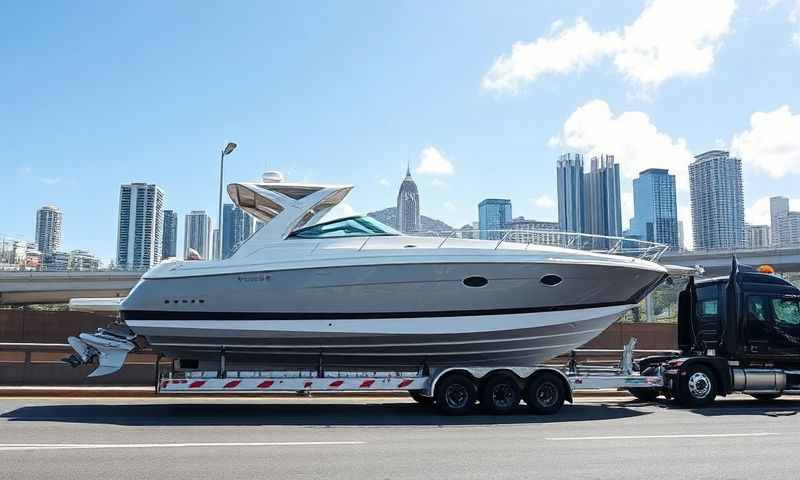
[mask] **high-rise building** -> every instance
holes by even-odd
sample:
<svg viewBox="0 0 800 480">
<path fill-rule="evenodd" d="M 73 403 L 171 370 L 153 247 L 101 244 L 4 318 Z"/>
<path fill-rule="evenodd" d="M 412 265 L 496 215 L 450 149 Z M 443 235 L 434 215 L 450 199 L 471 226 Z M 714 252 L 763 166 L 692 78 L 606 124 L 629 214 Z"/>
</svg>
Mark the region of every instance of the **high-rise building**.
<svg viewBox="0 0 800 480">
<path fill-rule="evenodd" d="M 211 255 L 210 255 L 213 260 L 219 260 L 220 251 L 219 248 L 220 237 L 219 236 L 219 229 L 215 227 L 212 231 L 212 244 Z"/>
<path fill-rule="evenodd" d="M 404 233 L 409 233 L 421 231 L 420 207 L 420 198 L 417 186 L 411 176 L 409 166 L 405 177 L 400 187 L 397 198 L 397 229 Z"/>
<path fill-rule="evenodd" d="M 119 216 L 118 225 L 117 267 L 123 269 L 147 269 L 161 261 L 162 257 L 162 242 L 165 195 L 162 189 L 156 185 L 143 183 L 121 184 L 120 191 Z"/>
<path fill-rule="evenodd" d="M 480 239 L 499 240 L 504 234 L 495 231 L 506 229 L 512 220 L 512 208 L 511 201 L 507 199 L 485 199 L 479 203 L 478 207 L 479 213 L 479 219 Z"/>
<path fill-rule="evenodd" d="M 572 232 L 585 232 L 585 218 L 584 207 L 585 203 L 583 155 L 578 153 L 572 154 L 567 153 L 560 156 L 557 165 L 557 186 L 559 227 L 561 231 Z"/>
<path fill-rule="evenodd" d="M 584 194 L 585 198 L 584 211 L 584 233 L 611 236 L 622 236 L 620 180 L 619 164 L 615 163 L 614 155 L 602 155 L 592 158 L 590 171 L 584 175 Z"/>
<path fill-rule="evenodd" d="M 630 233 L 643 240 L 665 244 L 676 250 L 680 250 L 680 245 L 678 227 L 675 176 L 668 173 L 668 169 L 659 169 L 653 168 L 642 171 L 637 179 L 633 179 L 634 216 L 631 220 Z"/>
<path fill-rule="evenodd" d="M 770 225 L 753 225 L 745 223 L 745 247 L 752 249 L 766 248 L 770 246 Z"/>
<path fill-rule="evenodd" d="M 542 245 L 552 245 L 557 246 L 562 243 L 562 239 L 558 232 L 560 231 L 559 223 L 526 219 L 523 217 L 517 217 L 510 222 L 507 227 L 515 232 L 507 237 L 509 241 Z"/>
<path fill-rule="evenodd" d="M 730 157 L 727 151 L 713 150 L 695 156 L 695 161 L 689 165 L 690 192 L 694 246 L 696 250 L 740 248 L 744 246 L 744 210 L 741 159 Z"/>
<path fill-rule="evenodd" d="M 36 225 L 36 241 L 39 251 L 46 254 L 59 250 L 62 243 L 62 228 L 63 214 L 56 206 L 48 205 L 37 210 Z"/>
<path fill-rule="evenodd" d="M 163 259 L 176 257 L 177 253 L 177 242 L 178 220 L 178 215 L 176 211 L 172 210 L 165 210 L 164 213 L 163 239 L 162 254 Z"/>
<path fill-rule="evenodd" d="M 253 218 L 243 210 L 232 204 L 225 204 L 223 207 L 223 223 L 222 246 L 222 258 L 229 258 L 242 242 L 248 238 L 253 232 Z"/>
<path fill-rule="evenodd" d="M 779 236 L 780 240 L 778 246 L 785 247 L 793 247 L 800 246 L 800 212 L 794 211 L 789 211 L 779 217 L 778 218 L 777 232 L 773 232 L 773 236 Z"/>
<path fill-rule="evenodd" d="M 100 262 L 98 258 L 89 252 L 84 250 L 73 250 L 69 252 L 68 261 L 68 269 L 72 271 L 93 271 L 98 270 L 100 266 Z"/>
<path fill-rule="evenodd" d="M 68 252 L 55 251 L 47 254 L 43 254 L 43 259 L 42 268 L 46 271 L 69 271 L 70 257 Z"/>
<path fill-rule="evenodd" d="M 184 243 L 184 258 L 188 258 L 188 253 L 190 248 L 196 250 L 202 260 L 207 260 L 211 258 L 212 238 L 212 231 L 211 218 L 204 209 L 197 211 L 192 211 L 185 216 Z"/>
</svg>

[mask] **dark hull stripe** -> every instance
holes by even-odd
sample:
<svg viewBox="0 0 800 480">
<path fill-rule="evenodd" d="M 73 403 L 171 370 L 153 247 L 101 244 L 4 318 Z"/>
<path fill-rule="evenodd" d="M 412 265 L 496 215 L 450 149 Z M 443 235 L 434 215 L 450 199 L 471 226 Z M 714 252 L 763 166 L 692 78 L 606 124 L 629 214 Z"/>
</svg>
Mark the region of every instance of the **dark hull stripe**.
<svg viewBox="0 0 800 480">
<path fill-rule="evenodd" d="M 407 318 L 479 316 L 521 314 L 564 311 L 627 305 L 637 303 L 631 300 L 627 301 L 586 304 L 515 308 L 480 310 L 419 311 L 401 312 L 252 312 L 211 312 L 207 311 L 125 310 L 120 311 L 122 320 L 361 320 Z"/>
</svg>

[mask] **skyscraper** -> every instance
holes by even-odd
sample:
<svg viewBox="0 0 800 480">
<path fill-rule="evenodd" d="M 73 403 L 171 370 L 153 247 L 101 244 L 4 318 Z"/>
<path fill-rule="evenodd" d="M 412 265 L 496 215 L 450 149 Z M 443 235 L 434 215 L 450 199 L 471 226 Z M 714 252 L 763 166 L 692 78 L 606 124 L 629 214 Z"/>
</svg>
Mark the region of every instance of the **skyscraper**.
<svg viewBox="0 0 800 480">
<path fill-rule="evenodd" d="M 223 207 L 223 222 L 222 249 L 223 259 L 231 256 L 241 242 L 247 239 L 253 232 L 253 218 L 243 210 L 231 204 L 225 204 Z"/>
<path fill-rule="evenodd" d="M 584 228 L 583 232 L 596 235 L 617 236 L 622 236 L 621 204 L 619 164 L 615 163 L 613 155 L 602 155 L 591 159 L 591 170 L 584 175 L 584 194 L 585 198 L 584 211 Z"/>
<path fill-rule="evenodd" d="M 165 195 L 162 189 L 156 185 L 143 183 L 133 183 L 120 186 L 117 257 L 117 267 L 125 269 L 146 269 L 160 262 L 162 257 L 162 236 Z"/>
<path fill-rule="evenodd" d="M 162 258 L 169 258 L 176 257 L 177 253 L 177 241 L 178 219 L 177 211 L 172 210 L 164 210 L 163 242 L 162 253 Z"/>
<path fill-rule="evenodd" d="M 745 223 L 745 247 L 751 249 L 768 248 L 770 245 L 770 229 L 769 225 L 753 225 Z"/>
<path fill-rule="evenodd" d="M 783 217 L 787 217 L 790 211 L 789 199 L 786 197 L 780 196 L 770 197 L 770 213 L 771 241 L 772 245 L 777 246 L 785 245 L 788 239 L 784 235 L 784 229 L 781 228 Z"/>
<path fill-rule="evenodd" d="M 585 232 L 584 222 L 585 218 L 584 209 L 585 204 L 583 155 L 578 153 L 572 154 L 567 153 L 560 156 L 557 165 L 557 183 L 559 227 L 561 231 L 572 232 Z"/>
<path fill-rule="evenodd" d="M 739 248 L 744 247 L 744 211 L 741 160 L 737 158 L 731 158 L 727 151 L 713 150 L 695 156 L 695 161 L 689 165 L 690 192 L 694 246 L 696 250 Z"/>
<path fill-rule="evenodd" d="M 479 203 L 479 219 L 480 239 L 499 240 L 504 235 L 499 232 L 489 232 L 492 230 L 501 230 L 506 229 L 512 220 L 512 208 L 511 201 L 507 199 L 485 199 Z"/>
<path fill-rule="evenodd" d="M 210 255 L 212 247 L 212 231 L 211 218 L 204 209 L 197 211 L 192 211 L 185 216 L 184 245 L 184 258 L 188 258 L 188 252 L 190 247 L 199 253 L 201 259 L 206 260 L 211 259 Z"/>
<path fill-rule="evenodd" d="M 56 206 L 48 205 L 37 210 L 36 223 L 36 241 L 39 251 L 44 254 L 48 254 L 60 249 L 62 242 L 62 228 L 63 214 Z"/>
<path fill-rule="evenodd" d="M 643 171 L 639 174 L 639 178 L 633 180 L 634 216 L 631 220 L 631 233 L 643 240 L 665 244 L 676 250 L 680 250 L 680 242 L 678 228 L 675 176 L 669 174 L 668 170 L 652 168 Z"/>
<path fill-rule="evenodd" d="M 420 211 L 420 198 L 417 186 L 411 176 L 410 165 L 407 169 L 407 173 L 400 187 L 397 198 L 397 229 L 404 233 L 418 232 L 421 228 Z"/>
</svg>

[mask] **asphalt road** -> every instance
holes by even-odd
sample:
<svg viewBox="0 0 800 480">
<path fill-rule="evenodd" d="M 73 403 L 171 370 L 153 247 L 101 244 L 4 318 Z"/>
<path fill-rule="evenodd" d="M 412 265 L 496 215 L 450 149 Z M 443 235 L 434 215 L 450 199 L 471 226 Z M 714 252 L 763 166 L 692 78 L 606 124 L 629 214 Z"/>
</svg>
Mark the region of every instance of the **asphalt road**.
<svg viewBox="0 0 800 480">
<path fill-rule="evenodd" d="M 743 397 L 736 397 L 704 410 L 682 410 L 665 403 L 647 404 L 619 398 L 583 399 L 554 416 L 536 416 L 523 413 L 500 417 L 481 415 L 454 418 L 444 417 L 404 399 L 334 399 L 330 398 L 254 399 L 0 399 L 0 479 L 225 479 L 232 478 L 262 479 L 309 478 L 342 479 L 490 478 L 649 479 L 667 478 L 706 479 L 798 478 L 800 468 L 800 399 L 782 399 L 765 405 Z"/>
</svg>

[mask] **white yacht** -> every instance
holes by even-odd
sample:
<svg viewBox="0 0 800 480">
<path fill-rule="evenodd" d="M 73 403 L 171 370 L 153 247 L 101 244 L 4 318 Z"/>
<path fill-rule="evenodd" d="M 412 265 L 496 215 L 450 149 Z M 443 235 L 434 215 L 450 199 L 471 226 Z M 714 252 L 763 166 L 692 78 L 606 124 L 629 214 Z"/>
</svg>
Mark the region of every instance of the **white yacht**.
<svg viewBox="0 0 800 480">
<path fill-rule="evenodd" d="M 589 240 L 620 252 L 630 241 L 641 258 L 538 245 L 493 232 L 491 241 L 447 236 L 408 236 L 365 216 L 353 216 L 320 223 L 321 219 L 348 194 L 352 187 L 288 183 L 274 176 L 261 183 L 233 183 L 227 189 L 233 202 L 264 224 L 229 258 L 219 261 L 166 261 L 147 272 L 119 307 L 120 319 L 130 331 L 87 333 L 68 339 L 76 351 L 70 362 L 76 365 L 96 361 L 101 365 L 92 375 L 110 374 L 119 369 L 128 352 L 147 347 L 177 360 L 179 369 L 213 370 L 223 361 L 242 370 L 268 365 L 273 368 L 314 368 L 323 361 L 327 368 L 398 369 L 451 366 L 533 366 L 588 342 L 634 306 L 667 277 L 667 269 L 655 262 L 665 247 L 644 242 L 565 234 L 558 244 Z"/>
</svg>

